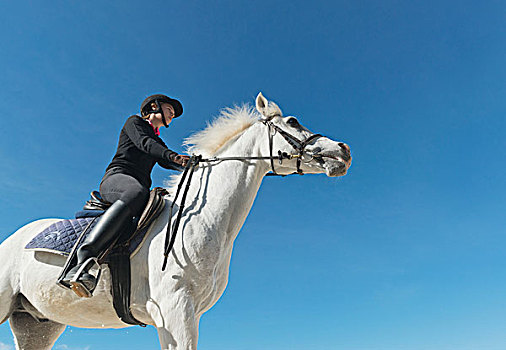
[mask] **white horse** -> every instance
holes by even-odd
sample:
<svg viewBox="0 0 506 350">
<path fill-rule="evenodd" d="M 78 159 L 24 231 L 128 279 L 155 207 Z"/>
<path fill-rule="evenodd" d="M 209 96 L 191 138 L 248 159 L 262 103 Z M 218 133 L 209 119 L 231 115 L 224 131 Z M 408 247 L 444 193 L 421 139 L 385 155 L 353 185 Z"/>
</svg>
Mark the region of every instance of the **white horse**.
<svg viewBox="0 0 506 350">
<path fill-rule="evenodd" d="M 202 163 L 195 171 L 175 244 L 169 256 L 167 269 L 162 271 L 163 250 L 169 212 L 169 204 L 153 224 L 143 245 L 132 259 L 132 279 L 131 312 L 140 322 L 157 327 L 161 349 L 196 349 L 200 316 L 215 304 L 226 288 L 233 243 L 250 210 L 263 178 L 272 169 L 270 160 L 253 160 L 249 159 Z M 110 274 L 105 267 L 92 298 L 79 298 L 72 292 L 56 285 L 56 278 L 65 262 L 64 257 L 46 252 L 25 250 L 24 246 L 37 234 L 59 219 L 44 219 L 27 224 L 0 244 L 0 324 L 9 319 L 17 349 L 33 350 L 50 349 L 67 325 L 86 328 L 122 328 L 130 326 L 120 321 L 112 306 Z M 205 129 L 188 139 L 189 151 L 209 157 L 256 157 L 267 156 L 278 151 L 294 154 L 294 148 L 280 130 L 299 140 L 306 140 L 314 134 L 301 126 L 295 117 L 283 117 L 280 108 L 259 94 L 256 100 L 256 111 L 248 106 L 224 110 L 219 118 Z M 312 139 L 304 150 L 306 160 L 297 165 L 296 159 L 284 159 L 282 164 L 274 160 L 275 171 L 280 174 L 291 174 L 299 167 L 305 173 L 325 173 L 329 176 L 340 176 L 346 173 L 351 163 L 350 150 L 346 144 L 323 137 Z"/>
</svg>

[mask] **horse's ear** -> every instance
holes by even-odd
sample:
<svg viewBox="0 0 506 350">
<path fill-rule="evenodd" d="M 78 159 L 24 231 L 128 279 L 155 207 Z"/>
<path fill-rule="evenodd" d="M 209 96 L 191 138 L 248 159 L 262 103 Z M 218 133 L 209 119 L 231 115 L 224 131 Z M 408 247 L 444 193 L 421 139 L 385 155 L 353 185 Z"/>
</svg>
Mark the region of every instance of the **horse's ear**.
<svg viewBox="0 0 506 350">
<path fill-rule="evenodd" d="M 264 117 L 268 105 L 268 101 L 263 95 L 260 91 L 256 98 L 256 108 L 258 112 L 260 112 Z"/>
<path fill-rule="evenodd" d="M 266 99 L 261 92 L 257 95 L 256 102 L 256 108 L 259 113 L 262 114 L 263 117 L 267 119 L 271 119 L 275 116 L 282 116 L 282 113 L 279 107 L 273 102 Z"/>
</svg>

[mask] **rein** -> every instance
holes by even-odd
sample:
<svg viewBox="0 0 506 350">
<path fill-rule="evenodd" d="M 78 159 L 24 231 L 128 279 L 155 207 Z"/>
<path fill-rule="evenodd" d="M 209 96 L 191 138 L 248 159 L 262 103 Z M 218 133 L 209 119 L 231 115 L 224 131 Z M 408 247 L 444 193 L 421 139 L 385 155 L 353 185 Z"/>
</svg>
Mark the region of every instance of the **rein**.
<svg viewBox="0 0 506 350">
<path fill-rule="evenodd" d="M 176 235 L 182 215 L 184 209 L 186 197 L 188 192 L 192 177 L 195 169 L 198 165 L 201 159 L 201 155 L 197 156 L 192 156 L 189 160 L 185 168 L 180 182 L 179 182 L 175 197 L 170 208 L 166 235 L 165 239 L 164 250 L 164 260 L 162 266 L 162 271 L 164 271 L 167 263 L 168 256 L 175 242 Z M 180 191 L 188 173 L 189 173 L 188 179 L 183 195 L 181 202 L 181 205 L 178 211 L 177 217 L 174 225 L 173 234 L 171 234 L 171 222 L 173 210 L 174 206 L 179 195 Z"/>
<path fill-rule="evenodd" d="M 272 173 L 267 173 L 266 176 L 279 176 L 284 177 L 290 175 L 305 175 L 300 167 L 304 151 L 308 144 L 314 140 L 323 136 L 320 134 L 314 134 L 302 141 L 273 124 L 270 120 L 261 120 L 268 128 L 270 156 L 242 157 L 224 157 L 202 158 L 201 155 L 192 155 L 189 160 L 184 170 L 180 181 L 178 185 L 175 197 L 170 208 L 167 228 L 164 247 L 164 258 L 162 266 L 162 272 L 166 268 L 168 256 L 173 247 L 185 205 L 186 198 L 194 171 L 202 161 L 208 163 L 235 160 L 270 160 L 271 168 Z M 273 156 L 273 137 L 277 131 L 297 152 L 297 154 L 289 154 L 278 150 L 278 156 Z M 274 164 L 274 160 L 278 160 L 280 165 L 284 159 L 296 159 L 297 171 L 286 175 L 278 174 L 275 169 Z M 188 178 L 182 197 L 181 202 L 173 229 L 171 224 L 173 209 L 187 176 Z M 317 158 L 322 158 L 324 155 L 316 154 L 312 154 L 310 159 Z"/>
</svg>

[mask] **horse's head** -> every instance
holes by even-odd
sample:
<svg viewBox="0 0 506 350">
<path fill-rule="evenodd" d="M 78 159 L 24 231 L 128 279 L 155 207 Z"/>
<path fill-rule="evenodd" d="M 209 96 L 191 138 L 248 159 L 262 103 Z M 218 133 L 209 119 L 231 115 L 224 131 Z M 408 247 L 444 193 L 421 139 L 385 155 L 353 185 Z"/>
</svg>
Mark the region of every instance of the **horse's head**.
<svg viewBox="0 0 506 350">
<path fill-rule="evenodd" d="M 256 108 L 262 116 L 262 121 L 269 129 L 270 136 L 269 148 L 268 152 L 274 156 L 278 156 L 278 151 L 294 157 L 291 159 L 284 159 L 281 164 L 276 159 L 274 162 L 275 171 L 279 174 L 288 174 L 295 171 L 306 173 L 325 173 L 329 176 L 341 176 L 346 174 L 351 164 L 351 154 L 349 146 L 342 142 L 335 141 L 314 133 L 303 127 L 295 117 L 291 116 L 284 117 L 279 107 L 273 102 L 267 100 L 260 92 L 256 99 Z"/>
</svg>

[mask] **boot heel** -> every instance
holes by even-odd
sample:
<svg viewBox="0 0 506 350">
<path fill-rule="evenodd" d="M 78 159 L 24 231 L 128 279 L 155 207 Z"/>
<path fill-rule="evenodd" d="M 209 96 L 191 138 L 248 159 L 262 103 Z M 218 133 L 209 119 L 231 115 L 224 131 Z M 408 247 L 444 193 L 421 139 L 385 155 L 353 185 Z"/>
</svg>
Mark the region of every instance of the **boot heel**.
<svg viewBox="0 0 506 350">
<path fill-rule="evenodd" d="M 100 278 L 101 269 L 97 259 L 98 258 L 92 257 L 86 260 L 81 266 L 70 281 L 70 285 L 73 292 L 80 297 L 90 298 L 94 291 L 98 282 L 99 276 Z M 95 281 L 88 281 L 94 283 L 93 287 L 86 286 L 86 281 L 81 280 L 82 276 L 90 270 L 93 265 L 95 265 L 98 267 L 98 271 L 97 276 L 93 276 Z"/>
<path fill-rule="evenodd" d="M 78 297 L 83 298 L 91 298 L 92 294 L 92 291 L 88 290 L 88 289 L 85 285 L 80 282 L 70 282 L 71 288 L 71 289 Z"/>
</svg>

